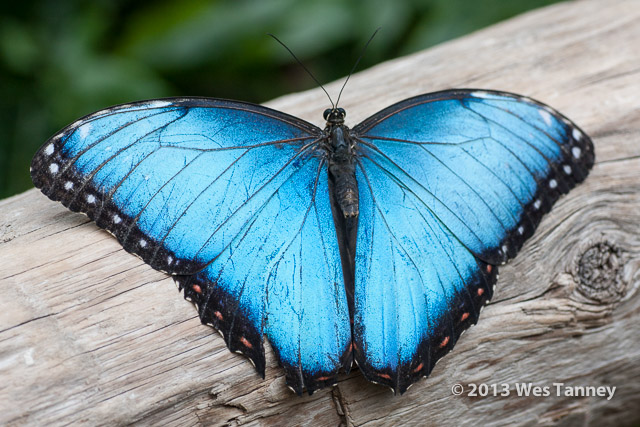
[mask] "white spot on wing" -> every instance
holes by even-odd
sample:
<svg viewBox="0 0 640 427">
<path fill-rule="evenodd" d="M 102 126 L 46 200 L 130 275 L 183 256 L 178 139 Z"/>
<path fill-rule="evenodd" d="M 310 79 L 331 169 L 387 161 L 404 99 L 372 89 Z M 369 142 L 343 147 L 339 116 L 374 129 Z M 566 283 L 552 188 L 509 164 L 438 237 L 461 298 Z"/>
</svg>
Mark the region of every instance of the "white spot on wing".
<svg viewBox="0 0 640 427">
<path fill-rule="evenodd" d="M 517 231 L 518 231 L 519 234 L 522 235 L 524 234 L 524 228 L 523 226 L 519 226 Z"/>
<path fill-rule="evenodd" d="M 572 146 L 572 153 L 574 157 L 574 158 L 578 159 L 580 157 L 581 153 L 581 149 L 578 147 L 574 146 L 573 148 Z"/>
<path fill-rule="evenodd" d="M 141 247 L 143 247 L 143 248 L 147 246 L 147 242 L 143 239 L 141 239 L 140 242 L 139 241 Z"/>
<path fill-rule="evenodd" d="M 152 101 L 147 104 L 149 108 L 160 108 L 172 105 L 172 102 L 168 101 L 156 100 L 157 101 Z"/>
<path fill-rule="evenodd" d="M 549 188 L 554 189 L 557 187 L 557 181 L 554 179 L 553 179 L 549 181 Z"/>
<path fill-rule="evenodd" d="M 480 91 L 476 91 L 469 94 L 473 97 L 480 98 L 486 98 L 488 94 L 486 92 Z"/>
<path fill-rule="evenodd" d="M 69 128 L 77 128 L 82 124 L 82 120 L 77 120 L 77 121 L 70 125 Z"/>
<path fill-rule="evenodd" d="M 92 204 L 95 203 L 96 199 L 94 195 L 87 195 L 86 199 L 88 203 Z"/>
<path fill-rule="evenodd" d="M 47 156 L 51 155 L 54 151 L 54 145 L 55 144 L 51 143 L 45 148 L 45 151 L 44 151 Z"/>
<path fill-rule="evenodd" d="M 572 135 L 575 140 L 579 140 L 582 138 L 582 134 L 577 128 L 573 128 L 572 133 Z"/>
<path fill-rule="evenodd" d="M 58 164 L 54 163 L 51 163 L 49 167 L 49 170 L 51 174 L 57 174 L 58 170 L 59 172 L 59 168 Z"/>
<path fill-rule="evenodd" d="M 533 208 L 537 210 L 541 207 L 541 201 L 542 200 L 538 199 L 536 200 L 535 201 L 533 206 L 535 207 Z"/>
<path fill-rule="evenodd" d="M 65 189 L 67 190 L 71 190 L 73 187 L 73 182 L 69 181 L 67 181 L 64 186 Z"/>
<path fill-rule="evenodd" d="M 117 214 L 113 216 L 113 221 L 115 224 L 119 224 L 122 221 L 121 216 L 120 218 Z"/>
<path fill-rule="evenodd" d="M 551 126 L 552 122 L 552 117 L 550 113 L 547 110 L 543 109 L 538 110 L 538 111 L 540 115 L 543 119 L 547 126 Z"/>
<path fill-rule="evenodd" d="M 170 264 L 173 262 L 173 258 L 170 256 L 168 256 L 167 259 L 167 263 Z"/>
<path fill-rule="evenodd" d="M 91 123 L 87 123 L 85 124 L 79 128 L 80 135 L 83 139 L 87 137 L 91 131 L 91 127 L 92 127 Z"/>
<path fill-rule="evenodd" d="M 571 166 L 567 165 L 565 165 L 564 164 L 563 169 L 565 173 L 565 174 L 570 175 L 572 173 L 572 169 Z"/>
</svg>

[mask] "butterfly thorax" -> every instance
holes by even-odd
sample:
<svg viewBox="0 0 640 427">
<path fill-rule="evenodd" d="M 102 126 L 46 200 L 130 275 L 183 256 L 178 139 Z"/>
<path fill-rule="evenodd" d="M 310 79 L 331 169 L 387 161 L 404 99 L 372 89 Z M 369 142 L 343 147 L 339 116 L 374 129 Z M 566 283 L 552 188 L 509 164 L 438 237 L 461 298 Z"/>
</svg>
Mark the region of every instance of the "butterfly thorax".
<svg viewBox="0 0 640 427">
<path fill-rule="evenodd" d="M 332 183 L 335 199 L 345 217 L 357 217 L 359 212 L 359 205 L 358 188 L 355 173 L 355 148 L 354 143 L 350 136 L 349 129 L 344 123 L 345 111 L 340 108 L 325 110 L 324 116 L 327 121 L 325 132 L 327 136 L 328 160 L 329 179 Z"/>
</svg>

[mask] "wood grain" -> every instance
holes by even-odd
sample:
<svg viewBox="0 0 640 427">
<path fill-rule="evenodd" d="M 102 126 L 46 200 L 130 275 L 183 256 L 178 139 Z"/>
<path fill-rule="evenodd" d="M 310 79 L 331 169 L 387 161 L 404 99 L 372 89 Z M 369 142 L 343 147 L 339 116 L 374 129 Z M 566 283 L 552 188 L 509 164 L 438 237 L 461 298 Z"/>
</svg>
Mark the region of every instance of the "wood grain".
<svg viewBox="0 0 640 427">
<path fill-rule="evenodd" d="M 33 189 L 0 203 L 0 425 L 108 424 L 219 425 L 259 424 L 282 425 L 497 424 L 526 425 L 536 424 L 573 425 L 631 424 L 640 421 L 640 298 L 640 24 L 640 1 L 586 0 L 560 4 L 529 13 L 466 37 L 354 74 L 343 96 L 348 122 L 353 125 L 385 106 L 412 95 L 453 87 L 491 88 L 525 94 L 558 108 L 594 138 L 597 161 L 587 181 L 561 199 L 514 261 L 502 268 L 493 301 L 484 309 L 479 324 L 466 332 L 452 353 L 441 361 L 428 379 L 420 381 L 401 397 L 364 380 L 357 371 L 343 378 L 335 388 L 322 390 L 312 396 L 296 397 L 285 387 L 283 375 L 268 348 L 266 380 L 259 378 L 245 358 L 229 352 L 218 334 L 200 323 L 192 306 L 180 297 L 171 279 L 126 253 L 112 237 L 79 214 L 73 214 Z M 515 384 L 530 382 L 546 387 L 559 382 L 574 386 L 616 386 L 614 398 L 554 396 L 544 397 L 516 397 Z M 274 100 L 269 105 L 320 124 L 327 101 L 319 89 Z M 453 396 L 450 389 L 455 384 L 511 384 L 510 397 Z M 330 93 L 338 93 L 340 81 L 326 86 Z"/>
</svg>

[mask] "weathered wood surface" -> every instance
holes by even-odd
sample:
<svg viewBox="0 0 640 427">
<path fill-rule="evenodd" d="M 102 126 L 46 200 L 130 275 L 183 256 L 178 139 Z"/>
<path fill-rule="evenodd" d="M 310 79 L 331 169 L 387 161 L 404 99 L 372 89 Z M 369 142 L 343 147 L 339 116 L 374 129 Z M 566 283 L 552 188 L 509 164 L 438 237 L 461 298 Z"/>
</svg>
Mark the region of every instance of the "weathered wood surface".
<svg viewBox="0 0 640 427">
<path fill-rule="evenodd" d="M 463 423 L 591 425 L 630 424 L 640 418 L 640 187 L 640 1 L 588 0 L 562 4 L 529 13 L 461 39 L 363 71 L 351 78 L 343 102 L 351 124 L 402 98 L 450 87 L 495 88 L 529 95 L 563 111 L 595 139 L 596 163 L 587 181 L 561 199 L 514 261 L 502 268 L 493 302 L 484 309 L 479 324 L 471 328 L 427 380 L 422 380 L 401 397 L 364 380 L 357 371 L 343 378 L 336 387 L 300 398 L 285 388 L 283 375 L 269 350 L 266 380 L 259 378 L 245 358 L 228 352 L 218 333 L 200 323 L 192 306 L 181 298 L 171 280 L 122 250 L 116 240 L 80 215 L 72 213 L 33 190 L 0 202 L 0 424 L 123 424 L 130 423 L 174 425 L 253 423 L 333 425 L 426 424 L 451 425 Z M 515 397 L 515 382 L 549 386 L 558 381 L 574 386 L 616 386 L 614 398 L 554 396 L 544 397 Z M 320 114 L 328 104 L 320 89 L 272 101 L 269 105 L 321 124 Z M 511 384 L 511 397 L 475 397 L 451 395 L 454 383 Z M 340 82 L 328 85 L 329 92 L 336 93 Z"/>
</svg>

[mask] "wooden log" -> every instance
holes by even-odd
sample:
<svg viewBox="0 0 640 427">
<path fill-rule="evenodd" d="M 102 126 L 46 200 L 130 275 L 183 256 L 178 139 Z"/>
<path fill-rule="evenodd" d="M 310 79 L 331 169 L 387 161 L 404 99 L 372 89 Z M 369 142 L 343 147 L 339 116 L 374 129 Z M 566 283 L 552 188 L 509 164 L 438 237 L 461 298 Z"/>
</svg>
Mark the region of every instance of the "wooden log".
<svg viewBox="0 0 640 427">
<path fill-rule="evenodd" d="M 502 269 L 493 300 L 483 311 L 479 324 L 471 328 L 431 374 L 400 397 L 363 379 L 357 370 L 342 378 L 338 385 L 300 398 L 285 388 L 283 373 L 268 348 L 266 380 L 260 379 L 246 359 L 227 350 L 222 339 L 211 328 L 201 325 L 191 304 L 183 301 L 169 278 L 122 250 L 116 240 L 79 214 L 73 214 L 33 189 L 0 203 L 0 423 L 11 425 L 99 424 L 232 425 L 249 423 L 335 425 L 425 424 L 454 425 L 475 423 L 524 424 L 631 424 L 640 420 L 640 298 L 640 63 L 640 2 L 632 0 L 587 0 L 559 4 L 529 13 L 466 37 L 354 74 L 342 98 L 351 125 L 390 104 L 413 95 L 451 87 L 493 88 L 525 94 L 552 105 L 570 117 L 594 138 L 597 160 L 589 179 L 558 202 L 516 259 Z M 324 94 L 318 89 L 278 99 L 268 104 L 321 125 L 321 113 L 328 104 Z M 616 386 L 614 398 L 558 396 L 554 382 L 574 386 Z M 550 388 L 550 397 L 518 396 L 516 385 L 529 383 Z M 473 384 L 496 385 L 498 393 L 508 383 L 510 395 L 470 396 Z M 452 386 L 460 383 L 465 390 L 461 396 L 452 395 Z M 337 93 L 342 81 L 326 86 L 330 93 Z"/>
</svg>

